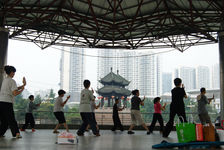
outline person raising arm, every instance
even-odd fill
[[[15,118],[13,107],[14,100],[15,96],[16,96],[22,93],[26,84],[26,80],[24,76],[23,79],[23,85],[18,87],[14,79],[12,78],[15,76],[16,68],[12,66],[6,66],[5,65],[4,70],[7,75],[7,77],[3,80],[0,93],[0,123],[1,121],[0,130],[0,137],[4,137],[5,132],[7,131],[8,127],[11,129],[12,136],[17,138],[21,138],[21,137],[16,119]]]

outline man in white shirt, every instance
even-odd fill
[[[92,130],[94,135],[99,136],[100,136],[99,132],[96,127],[96,124],[93,118],[93,115],[91,107],[90,102],[94,100],[93,91],[90,91],[89,89],[90,85],[90,81],[88,80],[84,80],[84,85],[85,89],[82,90],[81,93],[80,107],[79,109],[81,117],[83,122],[79,129],[76,135],[83,136],[86,128],[88,124],[89,124]]]

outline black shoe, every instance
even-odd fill
[[[119,130],[123,132],[124,130],[125,129],[121,129]]]
[[[130,131],[126,132],[129,134],[134,134],[136,132]]]
[[[149,131],[148,130],[146,134],[149,135],[150,135],[151,132]]]
[[[169,136],[164,134],[162,136],[163,138],[167,138]]]
[[[80,136],[84,136],[84,134],[82,133],[77,132],[77,135]]]
[[[111,129],[111,131],[117,131],[115,129]]]

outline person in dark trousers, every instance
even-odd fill
[[[203,86],[200,90],[201,94],[200,92],[200,95],[197,96],[198,108],[198,114],[201,124],[204,125],[207,123],[209,123],[210,126],[214,126],[213,125],[211,121],[210,117],[208,113],[208,111],[206,107],[207,104],[211,104],[210,103],[214,98],[214,94],[212,98],[207,98],[206,94],[205,96],[206,92],[206,90]]]
[[[113,106],[113,119],[114,125],[112,129],[110,130],[115,131],[116,131],[117,127],[119,127],[120,131],[121,131],[125,130],[123,129],[123,125],[121,123],[119,116],[118,111],[122,111],[124,108],[125,107],[121,108],[120,108],[117,106],[119,102],[119,100],[117,97],[115,100],[115,104]]]
[[[185,107],[183,99],[186,98],[187,98],[187,96],[184,89],[184,85],[182,84],[182,80],[180,78],[176,78],[175,80],[174,78],[175,89],[174,87],[171,91],[172,97],[172,101],[170,105],[170,115],[168,123],[167,123],[163,133],[163,137],[168,137],[173,127],[175,115],[179,115],[178,116],[181,122],[187,122],[186,118]]]
[[[160,133],[164,132],[163,131],[163,127],[164,127],[163,123],[163,119],[161,114],[164,109],[165,111],[166,103],[162,106],[160,103],[161,98],[160,97],[156,97],[156,99],[155,97],[153,101],[154,103],[154,110],[153,119],[151,124],[149,128],[150,132],[153,133],[153,130],[158,119],[160,126]]]
[[[31,95],[29,97],[30,102],[28,103],[26,112],[25,117],[25,123],[20,130],[23,131],[25,131],[29,124],[30,124],[31,128],[32,128],[32,132],[35,132],[34,125],[35,127],[35,121],[33,115],[33,113],[32,113],[35,108],[36,110],[39,105],[40,107],[40,103],[38,104],[34,104],[33,99],[34,101],[34,97],[35,96]]]
[[[7,131],[8,127],[11,129],[12,136],[17,138],[21,138],[22,137],[20,134],[17,122],[15,118],[13,107],[14,100],[15,96],[16,96],[22,93],[26,84],[26,80],[24,76],[23,79],[23,85],[18,87],[17,87],[16,83],[14,79],[11,79],[14,77],[16,70],[13,66],[5,66],[4,69],[5,73],[6,71],[7,76],[3,81],[1,86],[0,97],[0,123],[1,121],[0,128],[0,137],[4,137],[5,132]]]
[[[100,102],[97,106],[95,102],[96,97],[94,95],[94,100],[90,102],[91,108],[93,115],[93,119],[96,124],[96,127],[99,132],[99,127],[96,120],[95,113],[95,109],[98,109],[99,108],[101,103]],[[87,131],[88,133],[90,125],[88,125],[85,131]]]
[[[100,136],[99,132],[96,127],[96,122],[94,121],[94,117],[92,111],[90,103],[92,101],[94,101],[93,90],[91,92],[89,89],[90,85],[90,81],[85,79],[83,83],[85,88],[81,91],[81,98],[79,108],[80,114],[83,122],[77,132],[78,137],[79,136],[83,136],[87,126],[89,124],[91,128],[94,135],[99,136]]]

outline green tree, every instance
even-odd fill
[[[79,106],[77,105],[74,106],[68,109],[67,113],[65,113],[66,120],[68,123],[69,124],[77,124],[81,122],[81,118],[79,112]]]
[[[40,103],[42,102],[42,99],[40,95],[38,94],[35,98],[35,103],[39,104]]]
[[[51,89],[48,97],[51,104],[54,104],[55,96],[56,95],[53,90],[54,89]]]
[[[17,120],[18,122],[19,120],[19,122],[24,120],[26,111],[26,107],[27,107],[28,100],[24,99],[21,94],[19,96],[18,94],[15,98],[14,105],[13,105],[15,112],[15,116]]]
[[[34,112],[35,118],[41,120],[41,122],[46,124],[55,122],[55,117],[53,113],[53,111],[54,105],[48,102],[42,102],[40,106],[36,112]]]
[[[50,92],[46,98],[48,99],[44,101],[43,101],[40,95],[37,95],[35,98],[35,103],[37,103],[37,104],[41,102],[42,102],[40,106],[37,111],[34,112],[34,115],[37,120],[39,119],[41,122],[42,123],[47,124],[51,124],[55,122],[56,121],[55,117],[53,113],[54,104],[55,94],[52,88],[50,91]]]

